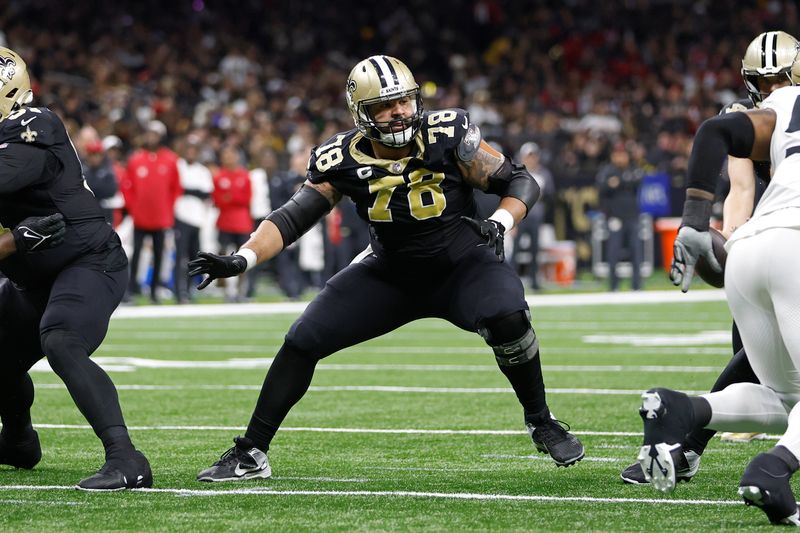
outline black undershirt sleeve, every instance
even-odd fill
[[[714,193],[717,179],[723,165],[728,155],[741,158],[748,158],[751,153],[755,138],[755,131],[751,121],[743,112],[734,112],[714,117],[705,121],[699,129],[695,137],[688,167],[688,188],[695,188]]]

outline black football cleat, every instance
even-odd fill
[[[558,467],[568,467],[583,459],[585,453],[583,445],[575,436],[568,432],[570,426],[560,421],[550,418],[546,422],[536,425],[527,421],[526,428],[538,452],[549,454]]]
[[[31,469],[41,460],[41,448],[37,432],[31,428],[29,434],[15,441],[13,441],[0,433],[0,464],[12,466],[16,468]]]
[[[689,397],[681,392],[660,388],[649,390],[642,394],[642,403],[639,411],[644,427],[644,436],[643,445],[637,458],[647,482],[660,491],[667,493],[673,491],[677,482],[676,471],[688,468],[681,443],[692,428],[693,409]]]
[[[682,481],[689,482],[699,470],[701,456],[693,451],[685,451],[683,460],[677,458],[675,469],[676,483]],[[628,484],[649,484],[644,472],[641,464],[637,461],[624,469],[620,474],[622,481]]]
[[[148,461],[144,455],[137,450],[129,457],[108,459],[97,473],[79,482],[76,488],[81,490],[92,491],[114,491],[127,489],[146,488],[152,487],[153,481],[152,472]]]
[[[198,472],[197,481],[210,482],[237,481],[258,478],[270,478],[271,470],[266,454],[254,446],[252,441],[245,437],[236,437],[234,440],[235,446],[223,453],[219,460],[210,467]]]
[[[743,498],[746,505],[752,505],[758,507],[764,511],[771,523],[800,526],[800,515],[796,501],[790,485],[790,480],[792,473],[788,465],[778,456],[768,453],[760,453],[748,465],[739,483],[738,494]]]

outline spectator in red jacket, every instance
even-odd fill
[[[174,226],[174,208],[175,202],[182,192],[177,163],[179,156],[162,144],[167,132],[163,123],[154,120],[148,123],[144,136],[144,146],[130,156],[122,189],[128,211],[133,219],[134,229],[134,250],[131,262],[130,293],[139,294],[141,290],[138,280],[139,257],[145,237],[149,236],[152,240],[153,268],[150,290],[151,303],[158,303],[157,290],[160,284],[160,272],[166,231]]]
[[[250,212],[250,206],[252,193],[249,172],[246,167],[242,165],[241,153],[237,146],[229,144],[221,148],[220,159],[221,167],[213,177],[214,187],[212,198],[219,211],[217,222],[218,234],[221,249],[221,253],[226,254],[231,251],[237,251],[248,239],[253,227],[253,222]],[[246,275],[238,276],[236,295],[229,295],[226,299],[234,301],[243,301],[246,293]]]

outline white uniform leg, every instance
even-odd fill
[[[735,383],[720,391],[701,395],[710,403],[712,411],[711,420],[706,427],[720,431],[745,432],[759,431],[782,433],[787,429],[788,410],[778,394],[767,386],[750,383]]]
[[[740,331],[745,349],[752,368],[762,384],[777,392],[790,410],[800,398],[800,281],[797,277],[800,266],[800,230],[776,228],[736,242],[731,249],[727,260],[725,286],[729,306]],[[792,344],[791,349],[787,346],[787,341]]]
[[[789,449],[796,458],[800,458],[800,404],[796,404],[789,415],[788,424],[788,428],[781,438],[776,445],[781,445]]]
[[[739,328],[749,361],[761,384],[734,384],[719,392],[703,395],[711,404],[712,416],[708,427],[719,430],[738,431],[765,431],[786,432],[780,442],[800,458],[800,411],[793,409],[800,399],[800,281],[796,278],[800,267],[800,230],[775,228],[735,243],[729,252],[726,268],[725,289],[730,309]],[[790,410],[794,416],[788,416]]]

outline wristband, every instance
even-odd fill
[[[247,266],[245,272],[250,270],[257,265],[257,255],[252,249],[243,247],[238,250],[236,254],[241,256],[246,259]]]
[[[709,230],[709,222],[712,209],[712,204],[711,200],[699,199],[687,199],[684,204],[681,226],[688,226],[702,232]]]
[[[514,219],[512,214],[508,210],[504,209],[498,209],[490,216],[488,220],[494,221],[502,225],[505,231],[505,232],[509,232],[514,226]]]

